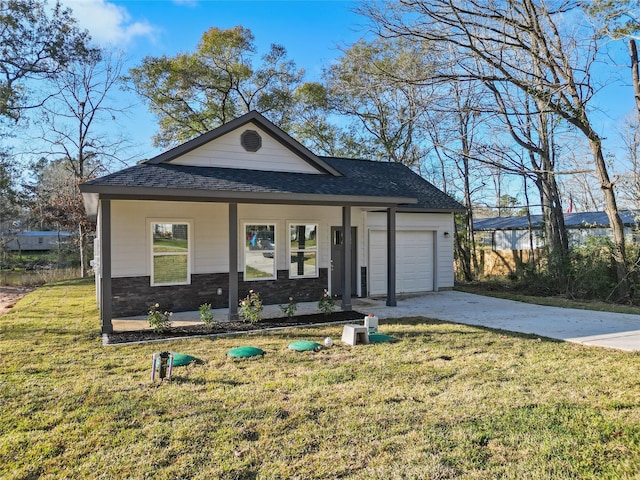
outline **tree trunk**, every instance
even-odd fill
[[[630,55],[631,63],[632,77],[632,81],[634,92],[634,96],[636,107],[638,111],[638,115],[640,115],[640,72],[638,52],[636,43],[635,39],[630,39],[628,43]]]
[[[613,235],[613,259],[615,264],[618,284],[617,289],[619,299],[623,300],[629,298],[630,292],[626,262],[626,255],[623,223],[619,214],[613,183],[610,181],[606,165],[601,146],[601,141],[593,131],[589,137],[589,142],[594,158],[596,170],[605,201],[605,211],[608,216]]]
[[[466,281],[472,281],[479,270],[476,248],[475,237],[473,225],[473,218],[474,220],[471,196],[471,189],[469,180],[470,176],[468,157],[464,159],[465,171],[464,181],[465,185],[464,189],[465,205],[467,208],[467,212],[465,216],[467,233],[466,237],[467,249],[467,256],[466,256],[468,275],[465,270]]]
[[[554,173],[543,172],[540,176],[543,217],[545,226],[545,232],[549,253],[556,261],[562,261],[566,259],[568,252],[568,241],[564,221],[564,216],[559,198],[559,193]]]
[[[535,248],[534,243],[534,234],[531,217],[531,212],[529,196],[527,185],[527,177],[523,175],[523,188],[526,205],[526,214],[528,227],[529,243],[530,252],[529,261],[530,267],[536,270],[537,265]]]
[[[465,281],[473,281],[473,274],[471,270],[470,250],[468,245],[465,245],[468,235],[467,231],[463,232],[464,236],[462,238],[458,229],[458,224],[454,220],[454,245],[462,272]],[[465,216],[465,224],[468,223],[468,212]]]
[[[459,256],[462,263],[464,261],[463,270],[466,281],[472,281],[474,277],[474,268],[472,268],[472,261],[477,273],[477,263],[473,225],[472,201],[471,196],[470,171],[469,159],[471,151],[470,145],[469,128],[470,116],[461,111],[458,113],[459,125],[458,125],[462,150],[462,156],[461,160],[464,185],[464,204],[467,209],[465,217],[466,223],[466,229],[464,241],[464,245],[458,245],[460,252],[464,254]],[[457,104],[461,104],[460,100],[457,95]]]

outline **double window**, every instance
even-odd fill
[[[190,284],[190,222],[155,222],[151,221],[151,233],[152,243],[151,286],[171,285]]]
[[[268,280],[277,278],[277,267],[278,249],[276,245],[276,224],[263,224],[253,223],[244,225],[244,280]],[[289,268],[289,278],[312,277],[318,277],[317,246],[317,224],[292,223],[288,225],[289,241],[288,252],[290,257]]]

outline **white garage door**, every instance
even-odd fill
[[[396,293],[408,293],[433,291],[433,231],[398,231],[396,237]],[[386,231],[372,230],[369,233],[369,294],[374,295],[387,294],[386,282],[387,270],[386,266],[387,250]]]

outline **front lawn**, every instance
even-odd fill
[[[0,318],[0,477],[9,479],[48,478],[268,479],[287,478],[421,479],[426,478],[612,479],[637,478],[640,467],[640,355],[415,318],[382,322],[380,331],[398,337],[398,343],[351,347],[340,345],[340,325],[236,337],[191,339],[161,344],[101,347],[93,284],[82,280],[42,287],[24,298],[10,313]],[[165,349],[197,356],[203,363],[175,369],[173,382],[150,384],[151,354]],[[337,345],[316,353],[295,353],[285,347],[299,338],[319,341],[331,335]],[[253,345],[268,351],[264,359],[227,361],[225,351],[240,345]]]

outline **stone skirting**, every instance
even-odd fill
[[[367,272],[367,267],[363,266],[361,268],[361,279],[360,286],[361,290],[360,291],[362,296],[364,297],[368,296]]]
[[[176,312],[197,310],[202,303],[210,303],[213,308],[228,308],[228,293],[229,277],[226,272],[216,274],[192,274],[190,285],[162,286],[150,286],[150,276],[112,278],[112,311],[114,317],[127,316],[146,315],[150,305],[158,303],[163,310]],[[318,278],[298,278],[290,279],[288,270],[277,271],[277,280],[244,281],[243,273],[239,273],[238,295],[239,300],[245,297],[250,289],[258,292],[264,304],[286,304],[290,295],[298,302],[308,302],[317,301],[321,296],[324,288],[328,288],[328,269],[320,268]],[[218,288],[222,288],[222,295],[217,294]]]

